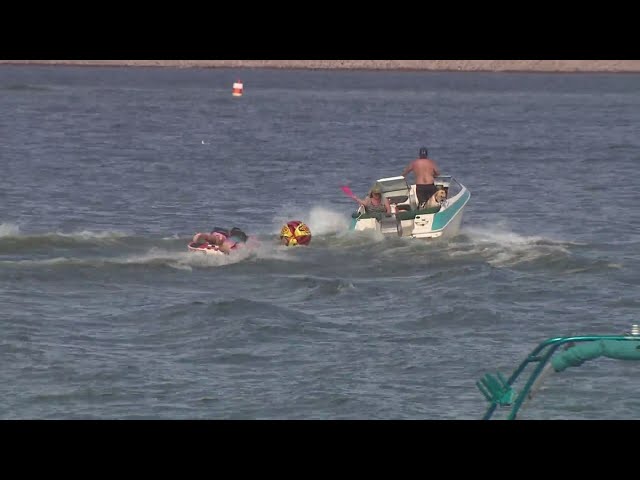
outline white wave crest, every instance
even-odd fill
[[[349,219],[346,214],[323,206],[313,206],[309,211],[299,210],[295,210],[283,214],[279,214],[273,221],[273,225],[274,232],[279,233],[280,229],[288,222],[294,220],[298,220],[306,223],[311,231],[312,235],[323,235],[347,232],[349,224]]]
[[[504,227],[465,227],[461,231],[472,245],[461,252],[456,245],[457,251],[451,254],[457,256],[464,254],[479,254],[486,258],[489,263],[495,266],[512,266],[517,264],[529,262],[552,255],[569,255],[570,253],[566,246],[568,242],[559,241],[539,235],[526,236],[508,230]]]
[[[122,238],[127,236],[129,234],[119,231],[114,231],[108,230],[102,231],[80,230],[79,231],[69,232],[71,233],[57,232],[53,233],[52,235],[68,238],[76,238],[84,240],[98,239],[105,240]]]
[[[20,228],[18,225],[11,223],[0,223],[0,237],[14,237],[20,235]]]

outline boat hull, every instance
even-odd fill
[[[423,239],[450,238],[458,234],[461,228],[465,208],[470,198],[470,193],[468,189],[450,177],[444,183],[448,189],[456,187],[450,193],[456,193],[439,206],[420,210],[416,208],[417,202],[415,198],[415,185],[408,188],[406,192],[399,190],[397,177],[388,178],[377,181],[384,186],[393,182],[394,190],[389,194],[397,199],[399,194],[406,194],[399,197],[407,199],[399,205],[403,209],[394,214],[366,214],[362,208],[352,215],[352,221],[350,229],[356,231],[376,231],[386,236],[391,236]]]
[[[421,223],[417,216],[410,228],[411,233],[406,235],[413,238],[450,238],[458,234],[461,228],[465,208],[470,196],[469,192],[465,188],[465,191],[461,192],[459,198],[450,199],[450,203],[447,207],[432,215],[431,221]]]

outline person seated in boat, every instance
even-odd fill
[[[365,213],[383,213],[390,214],[391,210],[390,206],[389,199],[382,200],[382,189],[377,185],[372,188],[367,197],[363,200],[354,195],[350,197],[356,201],[365,208]]]
[[[229,230],[222,228],[216,227],[209,233],[196,233],[192,240],[192,245],[196,246],[206,242],[212,245],[217,246],[219,250],[227,254],[238,248],[238,246],[247,242],[248,236],[236,226]]]
[[[440,175],[439,169],[435,162],[428,157],[428,151],[426,147],[419,148],[419,158],[412,161],[403,171],[401,176],[405,177],[411,172],[415,174],[416,193],[419,206],[425,204],[436,192],[436,188],[434,184],[434,178]]]

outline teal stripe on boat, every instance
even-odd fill
[[[466,190],[458,201],[452,206],[443,211],[436,213],[433,220],[432,227],[432,231],[436,231],[444,228],[451,220],[460,210],[467,202],[470,197],[470,194],[468,190]]]

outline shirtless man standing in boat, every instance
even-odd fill
[[[433,160],[428,158],[428,152],[426,146],[419,149],[419,158],[411,162],[403,171],[402,176],[406,177],[409,172],[413,171],[415,176],[416,192],[419,205],[424,203],[436,192],[436,188],[434,184],[434,178],[440,174],[439,170],[436,164]]]

